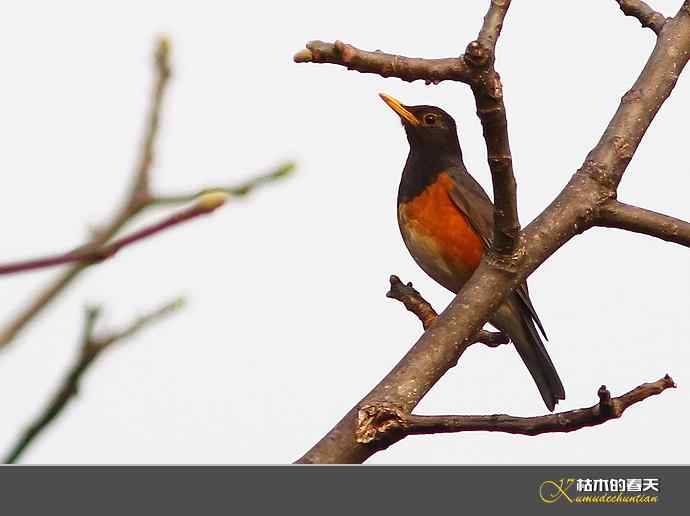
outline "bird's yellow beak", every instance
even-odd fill
[[[396,99],[388,95],[383,93],[379,93],[379,95],[384,102],[392,109],[403,119],[413,126],[421,125],[419,119],[411,112],[407,109]]]

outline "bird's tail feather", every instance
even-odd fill
[[[530,372],[549,411],[553,411],[558,400],[566,399],[563,386],[552,361],[548,354],[540,336],[530,315],[521,308],[519,300],[514,294],[496,313],[492,323],[509,336],[520,356]]]

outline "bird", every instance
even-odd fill
[[[397,219],[402,238],[414,260],[428,276],[453,293],[457,293],[469,279],[479,264],[483,254],[491,246],[493,235],[493,203],[485,191],[467,170],[464,163],[455,120],[441,108],[428,105],[407,106],[387,94],[379,93],[380,97],[400,118],[409,143],[409,152],[400,181],[397,200]],[[489,319],[490,323],[509,337],[532,377],[547,408],[552,412],[559,400],[565,400],[564,388],[540,335],[547,339],[546,333],[530,299],[527,285],[524,281],[507,298]]]

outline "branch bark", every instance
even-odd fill
[[[414,435],[479,431],[498,432],[534,436],[546,433],[562,433],[575,431],[588,427],[600,425],[612,419],[620,418],[627,408],[652,396],[660,394],[667,389],[677,387],[671,377],[667,375],[657,381],[643,384],[617,398],[612,398],[606,386],[602,385],[598,391],[599,402],[591,407],[534,417],[517,417],[503,414],[487,415],[449,415],[427,416],[408,414],[391,404],[375,404],[364,406],[358,412],[358,425],[355,432],[357,441],[361,443],[396,440],[409,435]]]
[[[690,223],[676,218],[638,207],[625,204],[618,201],[613,200],[604,204],[600,209],[597,225],[604,227],[615,228],[648,235],[670,242],[690,247]]]
[[[660,34],[667,19],[664,15],[656,11],[646,3],[640,0],[617,0],[621,10],[625,15],[637,18],[643,27],[651,29],[658,35]]]
[[[119,342],[133,336],[146,327],[183,307],[183,299],[177,299],[146,315],[139,318],[121,330],[99,337],[94,336],[94,329],[98,318],[101,312],[100,308],[91,308],[86,311],[83,334],[79,353],[75,361],[69,369],[63,381],[42,413],[27,428],[18,439],[4,460],[8,464],[15,463],[26,450],[50,423],[54,421],[71,399],[77,395],[82,377],[102,352]]]
[[[436,382],[456,363],[475,335],[506,296],[550,256],[576,235],[593,226],[598,208],[615,197],[618,185],[642,137],[661,106],[673,89],[690,56],[690,0],[685,0],[677,15],[664,25],[653,51],[640,75],[630,90],[622,99],[617,110],[597,145],[588,155],[583,165],[573,176],[563,190],[543,212],[520,233],[517,259],[507,260],[487,252],[472,277],[454,299],[397,365],[308,452],[297,461],[304,463],[361,463],[382,448],[376,442],[359,443],[354,436],[360,407],[388,402],[409,414]],[[387,67],[387,73],[395,72],[395,68]]]

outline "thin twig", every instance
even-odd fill
[[[690,247],[690,223],[676,218],[638,207],[625,204],[615,200],[604,203],[600,209],[597,221],[598,226],[621,229],[648,235],[667,241]]]
[[[234,197],[242,197],[247,195],[257,188],[271,182],[285,178],[295,170],[295,164],[291,162],[289,162],[278,165],[275,169],[263,174],[258,175],[240,184],[223,187],[207,187],[195,192],[172,195],[156,195],[149,200],[151,206],[159,205],[180,204],[192,201],[207,193],[217,192],[221,192]]]
[[[658,35],[659,35],[665,24],[667,19],[664,15],[654,10],[651,6],[640,0],[616,0],[620,7],[620,8],[625,15],[637,18],[643,27],[651,29]]]
[[[424,330],[429,328],[438,315],[430,303],[425,300],[421,295],[413,286],[411,282],[404,284],[397,276],[393,275],[390,278],[390,289],[385,296],[395,299],[403,303],[406,309],[416,315],[419,319],[423,326]],[[508,336],[501,332],[492,332],[484,330],[480,330],[474,340],[474,342],[481,343],[491,347],[496,347],[510,342]]]
[[[533,417],[519,417],[502,414],[488,415],[449,415],[427,416],[407,414],[394,405],[387,403],[365,405],[359,409],[356,441],[364,444],[393,437],[398,439],[404,436],[411,435],[480,431],[499,432],[532,436],[548,433],[562,433],[576,431],[586,427],[600,425],[612,419],[620,418],[627,408],[648,398],[676,386],[671,377],[668,375],[652,383],[645,383],[618,397],[612,398],[606,386],[602,385],[598,391],[599,402],[590,407]]]
[[[42,412],[26,429],[21,435],[4,460],[5,463],[15,463],[27,448],[39,435],[62,411],[67,404],[78,392],[80,380],[88,369],[100,355],[104,351],[113,345],[133,336],[141,330],[179,309],[184,305],[183,300],[179,298],[137,319],[122,329],[100,337],[94,336],[94,327],[101,312],[100,308],[88,308],[86,312],[83,333],[79,353],[62,382],[46,407]]]

